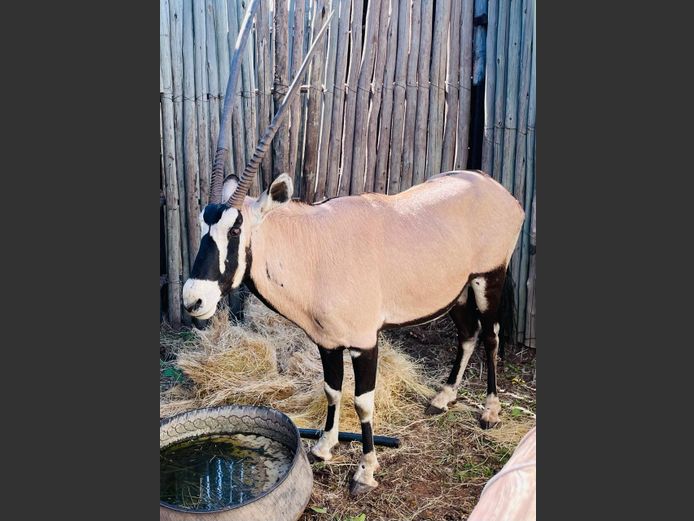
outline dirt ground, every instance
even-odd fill
[[[314,490],[308,506],[300,520],[305,521],[458,521],[467,519],[475,505],[486,481],[502,467],[523,435],[535,425],[535,350],[520,347],[508,348],[504,360],[499,362],[498,379],[499,396],[502,406],[501,423],[491,430],[480,429],[478,421],[486,393],[486,372],[483,349],[479,346],[470,360],[459,394],[458,402],[442,415],[433,417],[423,415],[427,403],[422,402],[421,411],[394,432],[387,433],[401,438],[401,446],[397,449],[376,447],[381,470],[375,475],[381,486],[360,498],[350,498],[348,491],[349,480],[357,465],[361,448],[359,443],[341,444],[334,450],[335,457],[329,464],[314,463]],[[428,325],[396,330],[386,333],[410,356],[421,362],[432,385],[440,385],[447,376],[455,356],[456,345],[455,328],[447,316]],[[175,360],[169,357],[166,349],[162,348],[161,391],[165,390],[177,376],[174,370]],[[307,450],[315,441],[303,440]],[[381,434],[376,420],[375,434]]]

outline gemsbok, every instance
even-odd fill
[[[240,177],[229,176],[223,181],[223,164],[228,148],[221,132],[211,180],[210,202],[200,214],[201,242],[191,273],[183,288],[183,305],[192,317],[208,319],[215,313],[219,300],[244,283],[263,303],[300,327],[318,346],[324,373],[324,388],[328,403],[325,429],[310,453],[314,459],[329,461],[338,438],[343,372],[343,350],[348,349],[355,373],[355,408],[361,422],[363,453],[350,485],[351,494],[363,493],[379,485],[373,476],[379,467],[373,445],[372,427],[378,354],[377,334],[385,328],[422,323],[449,313],[458,330],[458,350],[449,378],[427,408],[427,413],[443,413],[456,398],[463,373],[479,338],[487,351],[487,398],[480,422],[484,428],[498,423],[500,410],[496,381],[500,302],[506,271],[524,219],[522,207],[507,190],[489,176],[477,171],[445,172],[394,196],[372,193],[334,198],[314,205],[292,200],[293,182],[287,174],[279,175],[257,199],[247,196],[250,185],[304,73],[324,26],[311,48],[277,112]],[[244,31],[255,6],[249,5],[235,53],[243,48]],[[233,58],[229,86],[237,74]],[[228,102],[223,113],[228,119]]]

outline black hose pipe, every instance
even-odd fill
[[[399,438],[375,435],[373,438],[373,444],[386,447],[396,448],[400,447],[400,442]],[[362,435],[357,433],[345,432],[338,432],[338,441],[343,442],[362,441]],[[316,439],[318,440],[323,431],[316,429],[312,429],[298,428],[301,438]]]

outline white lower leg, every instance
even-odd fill
[[[340,417],[341,391],[334,390],[324,383],[325,391],[329,406],[334,406],[334,413],[332,427],[328,430],[324,430],[318,442],[312,447],[311,452],[316,456],[325,461],[329,461],[332,457],[331,449],[338,443],[339,421]]]
[[[445,384],[442,389],[434,398],[431,402],[431,405],[443,410],[448,410],[448,403],[455,401],[457,397],[457,391],[461,383],[463,375],[477,342],[478,332],[473,335],[474,336],[462,343],[463,355],[454,384]]]
[[[374,479],[373,474],[379,470],[380,466],[377,460],[375,450],[361,456],[359,466],[353,477],[354,481],[374,487],[378,486],[380,484]]]
[[[486,422],[492,424],[499,422],[499,415],[501,408],[499,400],[495,392],[490,392],[487,396],[485,404],[485,408],[482,414],[481,419]],[[498,334],[500,330],[500,326],[499,323],[495,323],[493,327],[494,335],[492,356],[493,362],[490,363],[487,370],[496,372],[496,356],[498,348]]]
[[[378,463],[372,438],[373,434],[372,428],[373,424],[374,399],[375,391],[371,391],[355,397],[355,405],[362,427],[362,445],[365,452],[361,455],[359,466],[353,477],[353,481],[373,487],[378,486],[378,482],[373,478],[373,473],[379,470],[380,467]]]
[[[485,408],[483,412],[481,417],[483,421],[490,423],[495,423],[499,421],[499,414],[501,410],[500,402],[496,394],[492,393],[487,396],[485,404]]]

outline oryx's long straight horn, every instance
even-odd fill
[[[300,80],[305,72],[319,42],[324,34],[335,11],[331,11],[324,25],[313,42],[305,58],[280,106],[270,124],[264,132],[251,159],[245,168],[240,178],[239,183],[235,191],[226,203],[227,206],[231,206],[240,210],[246,194],[251,186],[253,178],[256,173],[265,154],[275,134],[287,113],[287,109],[293,98],[298,93]]]
[[[228,152],[228,133],[229,121],[233,107],[231,100],[234,94],[240,70],[240,63],[252,26],[252,21],[259,4],[259,0],[252,0],[246,10],[239,34],[237,38],[234,51],[231,59],[229,76],[225,94],[223,111],[218,138],[210,184],[210,202],[221,202],[224,173],[224,166]]]

